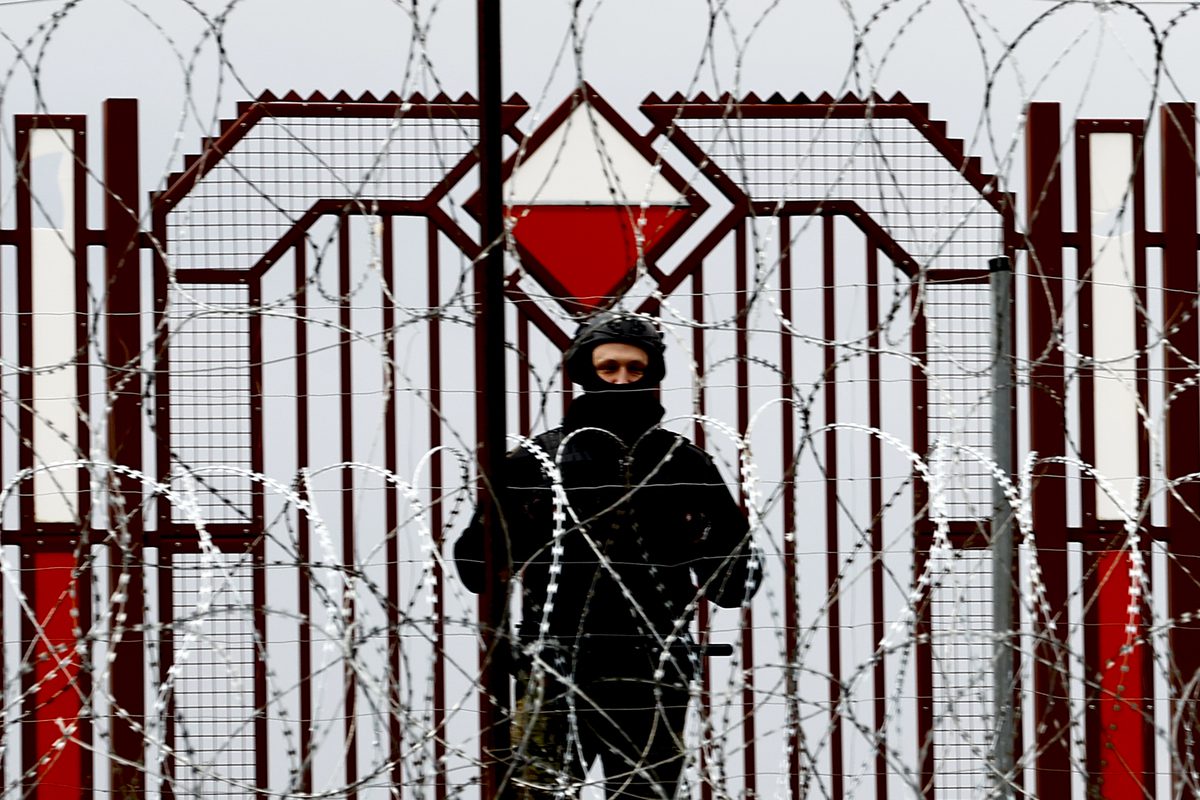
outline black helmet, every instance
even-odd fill
[[[596,346],[606,343],[623,343],[637,346],[646,353],[648,359],[647,368],[642,378],[636,384],[638,388],[652,388],[658,385],[665,375],[665,363],[663,357],[665,344],[661,333],[648,317],[621,311],[606,311],[582,323],[564,357],[567,373],[572,381],[587,390],[613,388],[598,376],[592,362],[592,353]]]

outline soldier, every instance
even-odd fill
[[[658,426],[664,413],[657,391],[665,372],[662,334],[646,318],[623,312],[605,312],[582,325],[564,359],[567,374],[585,393],[571,402],[561,427],[535,438],[535,444],[560,468],[567,512],[556,536],[552,481],[532,449],[518,448],[506,458],[506,491],[501,504],[502,526],[523,591],[513,745],[520,796],[530,798],[564,796],[600,757],[609,798],[674,798],[684,761],[683,735],[690,683],[699,663],[688,625],[704,596],[727,608],[747,603],[758,587],[759,570],[746,519],[707,454],[683,437]],[[482,524],[478,515],[454,547],[461,580],[471,591],[480,592],[484,583]]]

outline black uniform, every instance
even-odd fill
[[[603,761],[609,797],[673,798],[684,760],[682,738],[690,681],[698,659],[687,626],[703,596],[727,607],[737,607],[751,598],[759,583],[746,520],[707,454],[683,437],[658,427],[664,411],[652,392],[635,384],[606,391],[598,388],[572,401],[562,427],[534,440],[560,468],[569,509],[556,545],[552,484],[542,463],[527,449],[508,454],[503,519],[515,570],[523,584],[520,644],[526,662],[518,675],[517,721],[512,739],[522,785],[543,786],[544,791],[525,789],[525,796],[553,796],[553,788],[582,775],[596,755]],[[455,557],[464,585],[477,593],[485,583],[481,525],[478,516],[455,546]],[[546,682],[531,684],[529,659],[535,656],[548,665]]]

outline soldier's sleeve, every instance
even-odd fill
[[[541,494],[537,489],[541,482],[540,469],[532,455],[515,449],[506,456],[505,465],[508,484],[502,503],[501,535],[508,536],[509,550],[514,562],[519,564],[528,559],[531,540],[535,535],[537,502]],[[487,555],[484,551],[483,541],[484,525],[482,509],[477,506],[470,523],[454,545],[454,558],[462,583],[470,592],[478,593],[483,590],[485,583]]]
[[[709,599],[723,607],[737,607],[748,601],[757,591],[761,578],[760,557],[754,545],[746,516],[721,477],[710,457],[698,448],[697,468],[699,477],[695,499],[702,508],[704,526],[697,544],[697,558],[691,563],[700,585]]]
[[[481,508],[477,507],[471,521],[454,545],[454,559],[461,581],[468,590],[474,593],[482,592],[484,585],[483,521]]]

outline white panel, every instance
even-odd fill
[[[1136,382],[1136,312],[1133,279],[1133,233],[1120,230],[1122,218],[1117,216],[1122,204],[1128,205],[1127,191],[1133,168],[1133,140],[1128,134],[1095,134],[1090,137],[1091,153],[1093,280],[1094,426],[1096,470],[1109,481],[1124,504],[1134,502],[1138,469],[1138,402]],[[1118,504],[1097,485],[1096,506],[1098,520],[1122,520]]]
[[[567,120],[514,171],[506,186],[506,202],[517,206],[531,203],[584,205],[591,204],[679,204],[682,200],[682,195],[662,177],[657,168],[632,146],[610,122],[584,104],[572,111]]]
[[[61,229],[35,228],[32,232],[32,355],[35,372],[33,378],[33,424],[32,439],[35,467],[62,461],[76,461],[79,456],[77,429],[78,413],[77,386],[75,370],[76,350],[75,268],[72,213],[74,193],[73,153],[66,144],[71,133],[52,129],[36,129],[31,132],[32,173],[41,157],[60,154],[55,184],[61,204]],[[77,517],[78,470],[60,469],[38,472],[33,479],[35,519],[40,522],[74,522]]]

